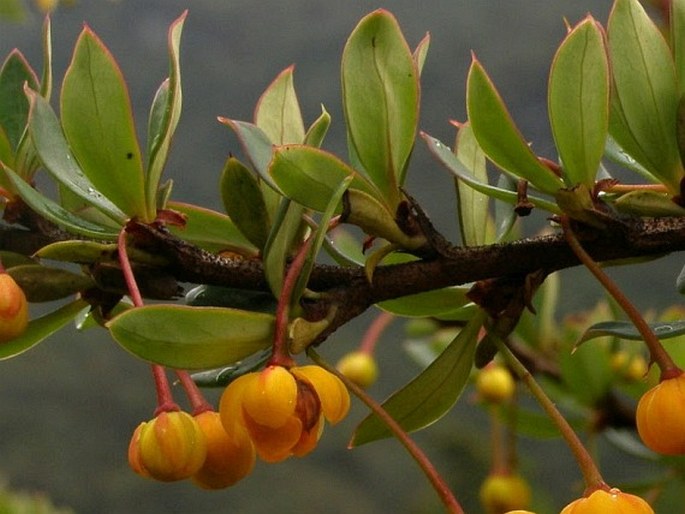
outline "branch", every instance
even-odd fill
[[[376,267],[371,284],[367,281],[363,268],[322,265],[314,267],[308,287],[319,294],[317,299],[304,303],[305,318],[313,320],[324,318],[332,305],[337,305],[337,312],[330,326],[316,341],[321,342],[332,332],[376,303],[422,292],[489,279],[524,276],[541,269],[545,274],[578,265],[579,261],[564,239],[562,233],[500,244],[476,247],[458,247],[447,244],[436,244],[434,255],[414,262]],[[173,235],[161,225],[148,225],[132,221],[127,228],[136,246],[167,258],[168,264],[157,270],[180,281],[246,289],[269,291],[260,260],[227,258],[207,252]],[[574,224],[574,229],[587,251],[597,263],[644,257],[657,257],[685,249],[685,217],[610,220],[603,229]],[[44,235],[35,240],[68,238],[59,236],[60,232],[33,214],[25,213],[20,220],[22,224]],[[12,240],[9,229],[0,242],[5,250],[5,242]],[[119,274],[119,269],[110,266],[106,273]],[[435,234],[433,240],[442,242],[441,235]]]

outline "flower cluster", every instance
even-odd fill
[[[197,486],[207,489],[217,489],[230,486],[251,472],[255,462],[255,452],[251,441],[245,432],[236,431],[230,437],[224,430],[217,412],[205,411],[195,416],[180,411],[162,412],[150,421],[141,423],[135,430],[130,443],[128,453],[129,464],[134,471],[142,476],[168,482],[191,478]]]
[[[293,455],[301,457],[314,449],[321,435],[325,419],[334,424],[344,418],[349,409],[350,402],[349,395],[343,383],[334,375],[320,367],[314,365],[288,368],[271,364],[262,371],[246,374],[229,384],[222,396],[220,404],[220,413],[224,428],[229,435],[245,430],[254,444],[258,457],[267,462],[279,462]]]

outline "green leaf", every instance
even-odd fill
[[[387,11],[380,9],[363,18],[352,33],[345,46],[342,59],[342,82],[343,104],[350,145],[371,180],[381,192],[386,202],[394,209],[401,199],[399,187],[403,182],[407,163],[413,147],[419,115],[419,74],[416,63],[395,18]]]
[[[421,75],[425,62],[430,45],[430,34],[426,33],[424,37],[419,43],[415,49],[413,55],[414,60],[416,64],[419,75]]]
[[[595,338],[607,336],[614,336],[622,339],[635,340],[642,340],[643,338],[633,324],[629,322],[617,321],[607,321],[594,324],[585,331],[577,344],[578,345]],[[685,334],[685,320],[676,321],[650,323],[649,326],[656,336],[661,339],[667,339]]]
[[[217,369],[193,373],[191,377],[196,384],[200,387],[225,387],[236,378],[248,373],[260,370],[264,366],[271,356],[271,351],[268,349],[261,352],[244,361],[239,361],[229,366],[225,366]]]
[[[167,207],[183,214],[186,218],[186,223],[184,227],[169,226],[170,230],[177,236],[211,252],[216,252],[224,250],[234,251],[244,255],[256,255],[257,250],[241,233],[229,217],[223,214],[210,209],[191,204],[179,202],[169,202]]]
[[[375,197],[358,189],[350,188],[347,192],[345,199],[345,209],[343,215],[343,222],[356,225],[369,235],[377,237],[381,237],[406,249],[416,249],[426,244],[426,239],[422,234],[410,236],[403,232],[398,225],[392,213],[388,210],[388,206],[382,203]]]
[[[118,260],[118,245],[113,243],[106,244],[93,241],[79,240],[68,240],[66,241],[58,241],[47,245],[35,252],[34,256],[41,259],[46,259],[79,264],[91,264],[97,262],[111,260]],[[152,254],[134,247],[128,246],[127,251],[130,260],[134,262],[156,266],[163,266],[168,264],[168,259],[158,254]]]
[[[306,288],[317,257],[324,242],[329,229],[329,225],[331,220],[337,211],[342,197],[349,187],[353,180],[353,176],[348,176],[342,180],[335,191],[330,195],[328,206],[324,209],[322,214],[318,221],[318,226],[313,234],[308,237],[313,238],[311,245],[291,296],[291,302],[297,302]]]
[[[114,59],[104,45],[87,26],[78,38],[71,63],[64,77],[61,94],[61,113],[63,129],[72,151],[84,172],[96,188],[130,217],[136,216],[145,221],[151,221],[146,203],[145,186],[140,148],[137,139],[128,91],[120,70]]]
[[[347,230],[340,226],[330,232],[324,243],[327,253],[334,259],[336,263],[342,266],[364,266],[365,257],[362,248],[362,243],[358,240]]]
[[[680,180],[683,175],[676,139],[676,115],[679,97],[673,60],[668,46],[659,29],[648,16],[637,0],[616,0],[610,15],[607,29],[610,58],[614,83],[612,91],[612,109],[609,129],[612,136],[625,151],[667,186],[674,193],[678,193]]]
[[[70,191],[90,205],[94,207],[122,226],[127,218],[126,214],[100,192],[96,188],[80,167],[65,138],[56,115],[47,101],[35,92],[27,89],[26,92],[31,104],[29,123],[30,134],[36,150],[46,170],[60,183]]]
[[[493,235],[488,233],[492,227],[489,215],[489,196],[477,191],[467,184],[455,177],[458,202],[458,214],[461,237],[465,246],[477,246],[492,242]],[[477,180],[484,183],[488,181],[485,156],[474,137],[470,124],[466,123],[459,128],[455,145],[455,153],[460,162],[464,164]]]
[[[52,37],[50,16],[46,16],[44,21],[42,33],[43,65],[40,88],[40,94],[48,101],[51,99],[53,81],[52,64]]]
[[[55,311],[38,318],[30,321],[26,330],[21,336],[0,345],[0,360],[4,360],[18,355],[30,349],[63,327],[78,315],[83,309],[88,308],[88,304],[83,300],[80,299],[63,306]]]
[[[303,232],[303,226],[302,215],[304,211],[304,207],[283,197],[272,225],[271,231],[263,252],[264,271],[271,290],[275,297],[279,297],[285,274],[285,267],[288,260],[291,256],[295,245],[302,240]]]
[[[260,250],[264,249],[270,231],[271,223],[263,193],[253,172],[245,167],[241,162],[231,156],[226,162],[220,180],[220,189],[224,207],[229,216],[241,233],[254,245]]]
[[[685,216],[685,209],[674,202],[672,200],[670,195],[647,190],[637,190],[620,196],[613,204],[618,211],[638,216],[658,217],[671,216]]]
[[[490,160],[507,173],[526,180],[542,192],[552,194],[563,185],[561,179],[539,161],[514,123],[503,101],[491,80],[478,60],[474,57],[467,77],[467,108],[469,120],[478,143]]]
[[[581,183],[589,187],[593,186],[605,146],[609,120],[609,65],[604,44],[604,38],[601,26],[589,15],[569,33],[558,49],[552,64],[549,81],[548,98],[549,116],[556,145],[561,160],[566,184],[572,186]]]
[[[0,160],[7,166],[11,168],[15,165],[14,157],[14,153],[9,140],[2,126],[0,126]],[[0,180],[5,180],[4,179],[0,177]],[[7,185],[3,181],[3,185]]]
[[[341,183],[349,177],[352,177],[352,187],[363,190],[374,196],[380,195],[375,188],[345,163],[329,152],[316,148],[303,145],[285,145],[277,147],[272,159],[269,171],[273,179],[286,196],[307,207],[320,212],[326,209],[330,202],[331,198],[338,189]]]
[[[68,241],[59,241],[45,246],[38,250],[34,255],[39,258],[67,262],[71,262],[81,264],[90,264],[108,256],[114,256],[117,251],[117,244],[105,244],[92,241],[84,241],[70,240]]]
[[[167,160],[170,144],[181,114],[182,102],[181,75],[179,57],[180,41],[187,10],[169,27],[168,40],[168,47],[170,66],[169,78],[163,83],[154,99],[151,111],[148,133],[148,162],[147,173],[145,177],[147,213],[148,219],[154,219],[156,215],[157,193],[162,172]]]
[[[233,130],[242,148],[245,155],[254,169],[262,179],[274,189],[278,191],[277,187],[273,182],[268,172],[268,168],[272,157],[273,145],[266,133],[256,125],[247,122],[218,117],[219,121]]]
[[[22,198],[34,211],[68,231],[95,239],[104,240],[115,240],[119,232],[109,227],[90,222],[71,213],[55,202],[44,196],[29,185],[13,171],[6,167],[3,167],[4,171]]]
[[[38,80],[36,75],[21,52],[17,50],[13,50],[6,59],[0,69],[0,97],[2,101],[0,105],[0,125],[3,129],[13,149],[16,150],[25,130],[29,109],[29,105],[24,92],[24,84],[27,83],[28,87],[34,90],[38,90]]]
[[[127,350],[145,360],[174,368],[189,369],[198,369],[216,367],[238,361],[270,345],[272,341],[274,319],[272,315],[226,308],[210,307],[193,307],[178,305],[151,305],[131,309],[115,317],[107,325],[114,339]]]
[[[480,309],[442,353],[419,375],[383,403],[383,408],[407,431],[414,431],[426,427],[439,419],[451,409],[458,399],[467,382],[473,363],[479,332],[486,316]],[[349,446],[357,446],[391,436],[390,429],[373,413],[363,420],[357,428]]]
[[[400,298],[379,303],[377,307],[397,315],[405,317],[436,317],[448,315],[471,302],[466,296],[471,287],[459,287],[455,286],[406,296]]]
[[[434,157],[445,166],[447,170],[474,189],[493,198],[512,204],[516,203],[518,199],[516,192],[487,184],[476,179],[471,172],[453,153],[450,148],[435,138],[423,132],[420,135],[427,145],[429,150]],[[553,202],[532,195],[528,195],[528,200],[537,207],[556,214],[561,214],[559,207]]]
[[[559,362],[562,381],[571,391],[575,399],[588,406],[594,406],[600,401],[605,398],[612,384],[614,373],[611,367],[610,360],[611,353],[607,344],[596,344],[598,345],[576,347],[573,352],[561,352]]]
[[[304,138],[304,144],[318,148],[321,146],[329,128],[331,123],[331,117],[323,105],[321,105],[322,113],[312,124],[307,131]]]
[[[685,1],[681,0],[671,0],[670,6],[671,10],[670,15],[670,40],[679,90],[680,97],[685,93]]]
[[[280,73],[268,87],[260,98],[255,109],[254,120],[255,125],[262,129],[273,144],[303,143],[305,135],[304,125],[293,82],[294,65],[291,65]]]
[[[91,277],[81,274],[77,274],[64,269],[50,267],[34,264],[14,266],[7,271],[15,280],[23,290],[29,302],[47,302],[61,299],[92,287],[96,284]]]
[[[185,300],[187,305],[199,307],[203,306],[224,307],[253,312],[260,312],[270,314],[274,314],[277,306],[277,301],[270,293],[259,291],[247,290],[208,285],[201,285],[187,292],[185,296]]]
[[[6,21],[21,22],[25,20],[26,16],[26,11],[23,3],[19,0],[0,0],[0,19]]]
[[[639,163],[622,148],[610,134],[606,139],[605,155],[607,158],[625,168],[639,174],[647,180],[653,183],[659,183],[658,179]]]

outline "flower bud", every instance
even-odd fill
[[[25,330],[28,324],[28,303],[25,295],[23,291],[12,277],[6,273],[0,273],[0,342],[7,342],[21,335]]]
[[[314,389],[320,400],[324,416],[331,424],[335,424],[342,420],[348,413],[350,405],[350,398],[347,389],[340,379],[320,366],[310,365],[308,366],[296,367],[292,369],[292,373],[299,379],[303,379],[309,382]]]
[[[480,500],[487,514],[502,514],[513,509],[527,508],[530,503],[531,495],[530,489],[526,481],[519,474],[501,474],[493,473],[486,478],[481,487],[480,492]]]
[[[194,417],[205,437],[207,445],[207,453],[205,461],[199,471],[193,475],[192,480],[200,487],[206,489],[219,489],[231,486],[249,474],[255,466],[256,454],[252,441],[243,427],[239,427],[229,436],[222,424],[219,413],[212,411],[206,411]]]
[[[638,432],[644,444],[655,452],[667,455],[680,455],[685,454],[685,372],[676,377],[663,380],[643,395],[638,404],[636,414],[636,420]]]
[[[252,441],[258,456],[266,462],[277,462],[292,456],[303,456],[314,449],[323,430],[324,418],[334,424],[346,415],[349,409],[349,395],[345,387],[338,378],[318,366],[294,367],[290,369],[271,365],[260,372],[248,373],[231,382],[224,392],[220,402],[220,413],[222,424],[229,435],[243,427]]]
[[[342,357],[335,367],[346,377],[361,388],[367,388],[373,384],[376,380],[378,375],[378,367],[373,356],[366,352],[358,351],[351,352]]]
[[[207,450],[205,437],[198,424],[193,417],[184,412],[162,412],[151,421],[142,423],[135,430],[129,446],[129,463],[132,469],[140,475],[167,482],[185,479],[197,473],[204,463]]]
[[[578,499],[566,506],[560,513],[563,514],[654,514],[653,509],[641,498],[637,496],[621,492],[619,489],[614,488],[608,491],[600,489],[593,492],[590,496]]]
[[[500,365],[492,364],[486,367],[479,372],[476,379],[476,389],[480,398],[487,402],[494,403],[503,403],[511,399],[515,391],[515,383],[508,369]]]

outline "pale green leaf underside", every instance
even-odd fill
[[[268,314],[216,307],[194,307],[178,305],[152,305],[127,310],[110,321],[108,327],[115,340],[126,349],[142,359],[174,368],[187,369],[197,369],[217,367],[238,361],[270,345],[272,341],[274,316]]]
[[[559,48],[555,56],[550,73],[548,96],[548,105],[550,120],[555,141],[563,167],[565,183],[571,187],[581,183],[591,189],[604,151],[609,121],[609,66],[601,31],[594,19],[588,17],[571,31]]]

